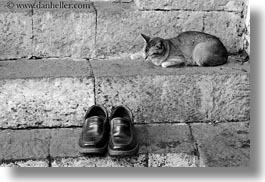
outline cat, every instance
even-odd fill
[[[168,39],[159,38],[159,37],[152,38],[146,35],[142,34],[141,35],[145,41],[145,44],[142,52],[131,55],[131,59],[136,59],[142,57],[147,61],[151,62],[157,66],[161,66],[165,68],[170,67],[195,66],[218,66],[227,63],[228,53],[225,47],[221,41],[215,36],[206,33],[194,31],[188,31],[181,33],[176,37]]]

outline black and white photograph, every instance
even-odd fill
[[[253,121],[250,117],[251,105],[250,62],[259,60],[250,60],[250,0],[90,0],[5,0],[0,2],[0,167],[26,167],[84,167],[88,168],[103,167],[166,168],[189,167],[203,168],[220,167],[231,167],[235,168],[250,167],[252,141],[250,137],[250,129]]]

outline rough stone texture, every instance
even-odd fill
[[[27,161],[19,161],[8,163],[6,163],[0,164],[0,167],[48,167],[49,165],[48,166],[48,161],[46,160],[40,161],[42,160],[29,160]]]
[[[142,10],[153,10],[157,9],[174,10],[195,10],[199,11],[206,10],[230,11],[241,12],[243,9],[247,0],[191,0],[186,1],[178,0],[159,0],[161,1],[155,0],[135,0],[135,2],[138,8]]]
[[[34,56],[41,57],[68,57],[83,58],[87,58],[91,57],[95,44],[95,36],[96,16],[93,8],[85,12],[81,11],[81,12],[69,10],[61,11],[47,11],[35,10],[33,17],[33,27],[34,37],[33,41],[34,49]]]
[[[1,10],[0,17],[0,60],[3,59],[11,59],[31,56],[32,54],[32,34],[33,36],[32,29],[32,13],[30,12],[2,12]]]
[[[193,156],[195,155],[190,155],[183,153],[177,153],[179,154],[173,153],[168,153],[166,154],[148,154],[148,167],[198,167],[197,164],[197,157]]]
[[[68,59],[64,60],[50,59],[52,60],[36,61],[26,61],[16,62],[8,61],[0,62],[0,98],[1,102],[0,109],[0,128],[19,128],[30,127],[53,126],[69,126],[76,125],[80,126],[86,110],[92,105],[94,104],[94,87],[93,78],[91,78],[91,70],[87,61],[81,60],[72,61]]]
[[[221,123],[216,125],[196,124],[191,124],[194,137],[197,143],[199,148],[200,158],[202,161],[202,165],[210,167],[239,167],[245,166],[245,167],[249,166],[250,160],[250,147],[249,126],[249,122],[242,122],[238,123]]]
[[[142,49],[144,42],[142,38],[140,37],[140,33],[145,33],[151,36],[160,36],[164,38],[168,38],[176,36],[179,33],[186,30],[195,30],[202,31],[203,27],[203,12],[164,12],[166,11],[156,12],[151,11],[149,12],[139,11],[135,10],[134,6],[129,3],[95,3],[95,7],[97,10],[97,46],[97,50],[96,55],[101,58],[104,58],[106,56],[119,56],[138,51]]]
[[[49,126],[60,126],[81,125],[84,114],[88,107],[94,104],[93,83],[91,78],[58,78],[54,79],[48,78],[42,79],[30,79],[0,80],[0,99],[2,103],[0,106],[0,124],[1,128],[15,128]]]
[[[156,68],[143,64],[141,69],[135,72],[144,71],[139,75],[133,74],[133,70],[137,70],[139,62],[113,61],[102,64],[100,62],[94,61],[92,65],[95,77],[96,97],[96,103],[104,104],[110,111],[115,105],[123,104],[131,108],[135,116],[135,122],[187,122],[215,120],[249,120],[250,110],[250,90],[248,68],[246,70],[238,65],[235,67],[227,65],[223,67],[207,68],[194,68],[168,69]],[[100,64],[100,71],[96,71]]]
[[[153,125],[148,125],[147,129],[148,147],[148,152],[151,153],[163,153],[179,153],[194,154],[195,152],[194,143],[193,143],[191,134],[189,128],[189,126],[185,124],[151,124]]]
[[[147,161],[146,154],[140,154],[140,155],[133,157],[108,157],[110,156],[104,157],[85,157],[73,158],[69,158],[57,159],[52,162],[52,167],[146,167]]]
[[[203,97],[201,111],[205,111],[209,120],[226,120],[230,121],[235,120],[250,120],[250,84],[249,75],[245,74],[234,74],[230,75],[221,75],[223,76],[213,75],[208,77],[204,75],[198,83],[197,83],[201,89],[202,99]]]
[[[220,38],[220,39],[224,44],[230,53],[231,52],[238,52],[238,51],[243,49],[243,33],[245,29],[245,20],[240,16],[243,16],[239,13],[227,12],[205,12],[204,25],[204,32],[214,35]]]
[[[2,130],[4,131],[0,131],[0,161],[5,160],[12,160],[33,159],[44,159],[48,157],[49,147],[49,130],[17,130],[19,131],[13,130]]]

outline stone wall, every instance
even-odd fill
[[[139,51],[143,45],[143,41],[139,35],[140,33],[167,38],[174,37],[183,31],[192,30],[201,31],[218,36],[224,43],[230,53],[238,53],[245,48],[249,54],[249,19],[247,15],[248,0],[196,0],[192,1],[172,0],[107,0],[103,1],[93,0],[90,8],[84,11],[68,10],[58,10],[27,9],[16,11],[11,11],[5,8],[5,2],[0,2],[0,60],[7,59],[15,59],[33,57],[41,58],[48,57],[98,58],[117,57],[126,56],[133,52]]]

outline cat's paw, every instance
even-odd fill
[[[143,53],[139,52],[137,53],[131,54],[130,57],[131,60],[135,60],[138,59],[143,58]]]
[[[130,57],[131,60],[133,60],[137,59],[137,56],[135,54],[131,54]]]
[[[164,62],[160,65],[164,68],[173,67],[181,67],[185,66],[185,62],[170,61],[168,62]]]

